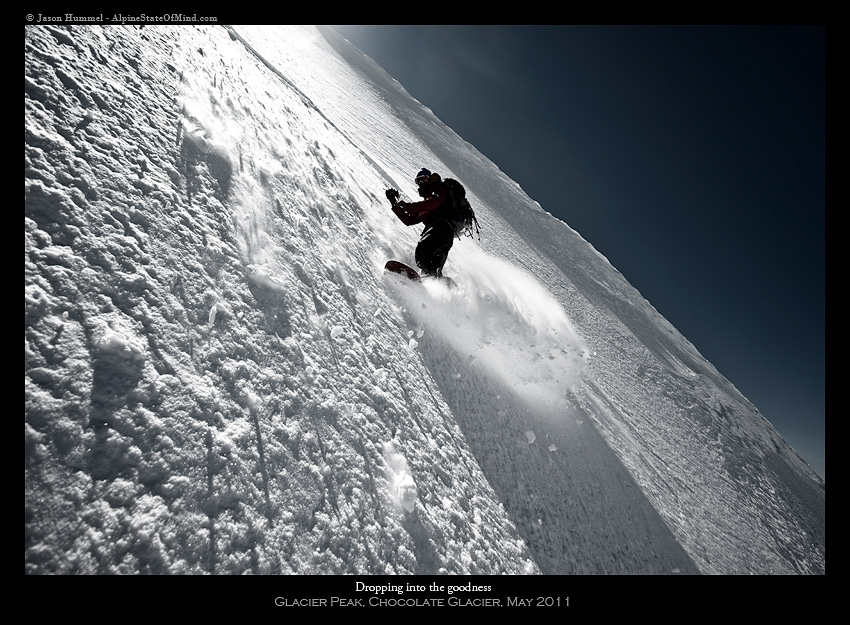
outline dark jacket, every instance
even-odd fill
[[[392,210],[404,224],[409,226],[421,223],[431,227],[443,216],[446,203],[450,201],[450,193],[447,185],[441,180],[424,185],[419,189],[419,193],[424,199],[418,202],[410,203],[398,203],[393,206]]]

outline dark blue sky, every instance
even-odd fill
[[[336,30],[373,59],[455,131],[492,160],[546,210],[565,221],[595,247],[752,402],[822,477],[825,473],[825,27],[582,27],[560,26],[334,26]]]

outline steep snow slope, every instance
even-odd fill
[[[824,488],[751,406],[578,235],[543,211],[491,163],[446,128],[379,68],[328,29],[223,27],[27,28],[25,40],[25,259],[26,571],[71,573],[511,573],[824,572]],[[387,257],[410,261],[417,234],[392,218],[382,193],[389,185],[411,193],[410,176],[422,165],[464,181],[485,230],[482,240],[457,242],[447,269],[460,286],[450,293],[435,283],[418,288],[380,270]]]
[[[799,571],[811,571],[807,550],[823,548],[822,483],[782,440],[755,409],[599,255],[570,228],[543,211],[489,161],[439,123],[427,109],[410,101],[403,89],[365,57],[339,41],[331,30],[322,34],[358,73],[330,72],[332,81],[309,79],[293,70],[293,80],[312,97],[331,104],[328,114],[344,129],[389,103],[396,119],[355,127],[358,145],[374,146],[379,163],[404,161],[406,171],[415,171],[420,164],[422,142],[474,193],[478,206],[488,210],[485,246],[519,266],[529,268],[547,284],[596,356],[588,361],[592,373],[579,398],[677,534],[698,553],[704,550],[715,552],[704,566],[706,572],[783,571],[787,565],[774,560],[772,538],[753,540],[754,535],[776,532],[780,552],[800,553]],[[281,48],[268,44],[270,32],[246,30],[262,54],[273,54]],[[306,56],[317,48],[306,46],[298,54]],[[456,263],[463,258],[457,249],[451,254]],[[683,500],[688,512],[680,519]],[[783,493],[777,504],[774,492]]]

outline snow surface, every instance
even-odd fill
[[[26,573],[411,574],[825,573],[825,486],[752,406],[578,234],[543,210],[495,166],[407,94],[389,75],[327,27],[119,27],[25,28],[25,569]],[[456,241],[446,268],[459,287],[411,283],[381,269],[389,257],[410,263],[419,231],[395,220],[382,193],[391,186],[413,195],[412,174],[423,166],[463,181],[482,226],[482,238]]]

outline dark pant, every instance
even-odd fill
[[[435,224],[427,226],[423,231],[415,252],[416,263],[425,275],[441,276],[443,267],[453,243],[455,235],[454,230],[446,220],[441,220]]]

